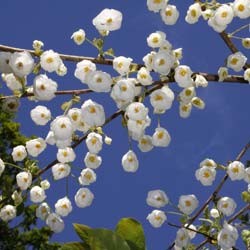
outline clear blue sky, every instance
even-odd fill
[[[250,87],[247,85],[215,83],[211,82],[206,89],[198,89],[197,94],[206,102],[206,109],[201,111],[194,109],[190,118],[184,120],[178,116],[178,105],[176,101],[172,109],[163,116],[161,123],[168,130],[172,137],[172,141],[169,147],[162,149],[156,148],[150,153],[140,153],[135,143],[132,148],[137,152],[140,165],[139,170],[134,174],[125,173],[121,166],[121,156],[128,151],[127,132],[122,128],[120,117],[104,128],[105,132],[113,138],[112,146],[105,146],[101,154],[103,158],[103,164],[97,171],[97,182],[89,186],[96,196],[92,207],[80,209],[74,205],[73,211],[65,220],[66,227],[62,233],[53,236],[53,240],[62,242],[78,240],[72,226],[74,222],[86,224],[92,227],[114,228],[118,220],[123,217],[134,217],[142,223],[145,230],[148,250],[164,250],[175,237],[176,230],[166,225],[159,229],[153,229],[146,220],[147,214],[152,210],[145,202],[148,190],[159,189],[165,190],[172,201],[177,203],[180,195],[194,193],[202,204],[212,191],[214,187],[203,187],[195,178],[194,173],[198,166],[200,161],[207,157],[225,165],[228,160],[233,160],[237,154],[250,138],[249,124],[250,124],[249,106]],[[106,48],[113,48],[117,56],[121,55],[133,58],[135,62],[142,63],[142,57],[151,50],[147,46],[146,38],[149,34],[157,30],[165,31],[167,38],[175,48],[182,47],[184,57],[180,63],[189,65],[195,71],[216,73],[230,52],[221,39],[203,20],[192,26],[184,22],[185,12],[192,1],[169,1],[177,6],[180,11],[180,18],[175,26],[166,26],[161,20],[160,16],[147,10],[146,1],[140,0],[136,1],[128,0],[84,1],[80,0],[68,1],[49,0],[37,1],[2,1],[0,18],[1,28],[1,44],[25,48],[31,48],[33,39],[43,40],[46,49],[53,49],[60,53],[91,56],[97,56],[96,52],[87,44],[76,46],[70,38],[72,33],[80,28],[85,30],[88,38],[93,38],[98,35],[92,24],[92,19],[105,7],[120,10],[123,14],[123,20],[122,29],[111,33],[106,42]],[[47,105],[47,103],[31,103],[23,100],[17,119],[22,123],[21,130],[27,135],[35,134],[45,138],[48,127],[38,127],[34,125],[29,116],[30,109],[38,104]],[[68,70],[67,77],[59,78],[54,74],[50,77],[58,81],[59,89],[72,89],[85,87],[73,75],[75,67],[75,63],[66,63]],[[246,188],[246,182],[234,183],[230,182],[221,190],[221,195],[232,197],[239,201],[239,193]],[[49,201],[52,206],[57,200],[65,195],[65,179],[52,184],[51,190],[47,192]],[[89,97],[96,100],[105,106],[106,114],[109,115],[117,109],[108,94],[95,95],[91,93]],[[55,159],[56,149],[50,146],[41,156],[41,168]],[[83,159],[86,152],[86,147],[83,143],[76,151],[78,155],[74,165],[80,167],[84,167]],[[54,116],[60,114],[60,105],[67,97],[61,97],[49,104]],[[69,189],[71,200],[79,187],[76,180],[71,179]],[[151,135],[156,125],[156,119],[151,112],[152,124],[148,131]],[[170,222],[176,221],[175,217],[168,217]],[[96,66],[100,69],[107,70],[107,67]],[[76,167],[72,173],[79,175]],[[222,175],[218,174],[216,184]],[[249,152],[244,159],[250,156]]]

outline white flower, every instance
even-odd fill
[[[156,53],[157,52],[153,51],[149,53],[143,57],[143,61],[145,65],[149,72],[150,71],[152,70],[152,65],[153,59],[156,54]]]
[[[77,192],[75,196],[75,202],[78,207],[83,208],[90,206],[92,203],[94,198],[94,194],[87,188],[80,188]]]
[[[166,25],[174,25],[177,21],[179,17],[179,12],[176,7],[177,6],[171,5],[165,5],[167,6],[163,8],[160,13],[163,21]]]
[[[129,119],[127,123],[127,125],[129,132],[130,136],[135,140],[139,140],[144,134],[145,130],[149,125],[150,127],[151,119],[147,116],[145,120],[135,120]]]
[[[62,149],[66,148],[67,147],[71,146],[72,140],[70,137],[69,139],[63,140],[56,140],[55,145],[56,143],[57,148]]]
[[[190,116],[192,109],[192,104],[190,103],[185,104],[185,103],[180,102],[179,109],[179,113],[180,117],[184,118],[188,118]]]
[[[193,83],[193,79],[191,78],[192,72],[189,66],[184,65],[180,65],[175,69],[175,73],[174,77],[176,82],[177,82],[178,86],[182,87],[183,88],[191,87]]]
[[[58,180],[66,177],[70,174],[71,169],[69,165],[68,164],[59,163],[55,164],[52,168],[52,172],[54,180]]]
[[[73,127],[70,118],[66,116],[57,116],[52,122],[50,127],[52,132],[54,133],[54,136],[56,140],[66,140],[70,138],[71,138],[73,131]]]
[[[188,247],[188,246],[190,243],[190,237],[188,229],[182,228],[180,228],[177,232],[176,238],[175,240],[175,244],[176,246],[181,248],[182,249]]]
[[[154,109],[154,113],[161,114],[165,112],[166,110],[171,108],[174,98],[174,93],[169,87],[165,86],[160,89],[153,91],[150,96],[150,102]]]
[[[46,202],[44,202],[40,204],[36,209],[36,217],[41,218],[39,219],[45,220],[48,215],[49,215],[51,210],[50,209],[50,208]]]
[[[16,76],[23,77],[28,75],[32,72],[34,65],[34,60],[30,54],[29,52],[25,51],[21,52],[16,52],[11,55],[10,59],[9,64],[13,71]]]
[[[30,115],[32,120],[38,125],[45,125],[49,122],[51,118],[51,114],[50,110],[46,107],[44,106],[38,105],[30,111]]]
[[[154,146],[159,147],[167,147],[169,144],[171,140],[171,138],[167,130],[161,127],[157,127],[159,128],[156,128],[154,133],[152,137],[152,142]]]
[[[227,27],[227,25],[222,25],[217,23],[214,15],[208,19],[208,25],[214,29],[214,31],[218,32],[219,33],[223,32]]]
[[[97,154],[93,154],[89,152],[88,152],[85,157],[84,160],[84,162],[87,168],[95,169],[99,168],[102,162],[102,160],[101,156],[95,155]]]
[[[130,68],[131,62],[134,60],[131,58],[127,58],[123,56],[118,56],[120,57],[116,57],[113,61],[113,66],[114,70],[115,70],[122,76],[128,73]]]
[[[224,198],[220,198],[217,204],[217,207],[220,212],[227,216],[231,216],[235,211],[237,205],[236,205],[235,201],[231,198],[227,197],[222,197]]]
[[[122,13],[119,11],[112,9],[107,9],[107,8],[103,10],[93,19],[92,23],[96,28],[96,29],[100,31],[104,30],[107,31],[112,31],[120,29],[122,20]]]
[[[238,232],[236,228],[231,225],[224,223],[223,227],[219,232],[217,238],[218,244],[221,248],[226,250],[230,249],[234,246],[235,246],[236,241],[238,238]]]
[[[19,90],[23,89],[21,88],[23,87],[21,82],[20,81],[13,73],[8,73],[10,74],[2,74],[2,77],[4,81],[5,81],[8,88],[13,91]]]
[[[215,20],[218,25],[227,25],[232,22],[234,15],[232,7],[226,4],[222,4],[215,12],[214,16]]]
[[[61,163],[73,162],[74,161],[76,156],[74,151],[71,147],[67,147],[62,149],[59,148],[57,154],[57,160]]]
[[[138,145],[139,149],[143,152],[148,152],[153,149],[152,137],[147,135],[142,136],[139,140]]]
[[[80,123],[82,118],[81,115],[81,109],[77,108],[72,108],[68,110],[67,115],[70,119],[74,129],[77,129]]]
[[[250,38],[249,37],[247,38],[242,39],[242,46],[247,49],[250,49]]]
[[[174,55],[176,60],[181,60],[183,55],[183,49],[181,48],[177,48],[179,49],[176,49],[172,51]]]
[[[169,200],[167,196],[164,191],[160,190],[151,190],[153,191],[149,191],[147,197],[146,201],[148,205],[154,207],[159,208],[164,207],[167,203],[168,205]]]
[[[159,49],[159,51],[162,51],[171,52],[172,48],[172,44],[167,40],[165,40]],[[182,48],[174,50],[173,51],[175,58],[179,58],[180,57],[181,59],[182,55]]]
[[[196,96],[196,92],[194,87],[189,87],[184,89],[180,92],[179,97],[181,102],[185,104],[187,104],[191,102],[192,98]]]
[[[7,222],[7,221],[11,220],[16,217],[16,207],[15,207],[11,205],[6,205],[2,207],[0,211],[0,217],[3,221]]]
[[[71,37],[77,45],[81,45],[85,40],[85,31],[81,29],[79,29],[79,30],[73,33]]]
[[[16,179],[18,187],[22,190],[27,190],[30,186],[32,183],[32,176],[30,172],[21,172],[16,175]]]
[[[227,67],[231,68],[232,69],[237,72],[241,71],[247,60],[247,56],[246,58],[241,52],[237,52],[235,53],[230,55],[227,59]]]
[[[96,176],[95,172],[91,169],[90,168],[86,168],[82,170],[80,175],[79,180],[78,178],[80,184],[83,185],[89,185],[94,182],[96,181]]]
[[[203,166],[205,167],[202,167],[196,170],[195,175],[197,180],[201,182],[203,186],[208,186],[212,185],[214,180],[215,180],[216,174],[216,170],[213,168],[207,166]]]
[[[46,179],[40,182],[40,184],[41,188],[45,190],[49,189],[50,187],[50,182]]]
[[[152,62],[152,68],[158,73],[164,75],[168,75],[170,71],[174,64],[175,60],[174,56],[168,52],[164,51],[160,51],[154,55]]]
[[[136,94],[135,83],[134,79],[129,78],[127,79],[122,79],[117,82],[112,89],[111,93],[111,97],[115,100],[119,100],[129,102],[133,101],[134,98]]]
[[[155,12],[159,12],[166,4],[166,0],[147,0],[147,6],[149,10]]]
[[[9,64],[12,53],[8,52],[0,52],[0,72],[7,74],[5,73],[12,73],[12,70]]]
[[[28,154],[34,157],[36,157],[45,150],[46,146],[46,142],[41,138],[36,138],[38,139],[33,139],[26,142],[26,147]]]
[[[41,66],[44,70],[50,72],[50,73],[58,70],[59,67],[62,63],[62,61],[58,53],[57,53],[52,50],[48,50],[48,51],[43,52],[41,56],[40,55],[40,60]]]
[[[195,195],[181,195],[179,199],[179,202],[178,207],[180,210],[182,212],[187,215],[189,215],[197,208],[199,203],[198,200]]]
[[[44,200],[46,197],[45,191],[40,187],[39,186],[35,186],[31,188],[30,193],[30,198],[33,203],[39,203],[43,201],[44,201]]]
[[[200,15],[201,17],[202,10],[201,12],[201,7],[199,3],[195,3],[195,4],[190,5],[185,18],[186,22],[190,24],[194,24],[194,23],[198,22]]]
[[[248,183],[249,185],[250,183],[250,167],[249,167],[245,169],[245,174],[244,181]],[[0,168],[1,170],[1,166]]]
[[[39,52],[44,45],[44,43],[43,42],[38,40],[34,40],[32,44],[32,46],[34,50]]]
[[[38,100],[45,101],[49,101],[55,97],[55,93],[57,90],[57,83],[54,81],[50,79],[45,75],[43,74],[36,76],[33,82],[33,91],[36,99]]]
[[[137,74],[137,79],[143,86],[147,86],[152,84],[153,81],[149,71],[147,68],[144,67],[140,68],[140,69]]]
[[[89,133],[86,140],[86,144],[88,149],[90,153],[97,154],[102,148],[103,143],[102,138],[102,136],[97,133],[93,132],[92,132],[90,133]]]
[[[249,68],[245,70],[244,73],[244,80],[248,81],[250,84],[250,68]]]
[[[216,162],[212,159],[207,158],[205,159],[201,162],[200,163],[200,168],[205,166],[209,167],[216,168],[217,166]]]
[[[20,98],[15,97],[12,97],[8,98],[2,101],[2,110],[6,112],[16,112],[18,109],[20,105],[20,100],[19,100]]]
[[[17,161],[22,161],[27,155],[27,153],[25,147],[23,145],[19,145],[19,146],[14,147],[12,153],[13,160],[16,162]]]
[[[122,159],[122,163],[123,169],[127,172],[136,172],[139,166],[139,164],[136,154],[131,150],[130,150],[124,155],[123,155]]]
[[[5,165],[2,159],[0,157],[0,176],[1,176],[5,169]]]
[[[60,217],[60,216],[55,213],[50,213],[46,219],[46,223],[50,228],[53,232],[57,233],[61,233],[59,232],[63,231],[64,227],[64,222]]]
[[[164,42],[166,38],[166,34],[164,32],[160,31],[156,31],[156,32],[150,34],[147,38],[147,43],[149,47],[154,48],[159,48],[163,45],[163,41]]]
[[[250,17],[250,1],[248,0],[235,0],[233,4],[233,10],[235,15],[242,19],[246,19],[246,18]]]
[[[191,239],[195,238],[197,229],[196,226],[195,226],[192,224],[188,226],[188,224],[183,225],[185,226],[188,232],[188,234],[190,238]],[[191,229],[193,230],[189,230],[189,228]],[[194,230],[196,231],[193,231]]]
[[[105,115],[103,106],[95,102],[90,99],[86,100],[81,107],[82,115],[83,120],[90,126],[101,126],[104,124],[105,120]]]
[[[129,119],[136,120],[142,120],[146,119],[146,118],[148,114],[148,108],[146,108],[144,104],[139,102],[132,102],[126,109],[126,114]]]
[[[220,215],[219,211],[215,208],[214,208],[210,210],[210,216],[213,218],[218,218]]]
[[[107,136],[105,136],[104,140],[105,144],[110,145],[112,144],[112,138],[111,138]]]
[[[64,217],[68,215],[72,210],[72,206],[70,200],[66,197],[59,199],[55,204],[55,212],[59,215]]]
[[[157,228],[161,227],[164,222],[165,222],[167,218],[164,212],[160,210],[153,210],[147,217],[147,219],[149,222],[153,227]]]
[[[53,131],[49,131],[47,135],[45,140],[47,144],[54,145],[56,142],[54,135],[54,132]]]
[[[239,161],[235,161],[231,163],[230,163],[227,168],[227,173],[232,181],[236,180],[240,180],[244,179],[245,175],[245,169],[244,165],[240,162]]]
[[[81,62],[77,63],[76,68],[74,74],[75,77],[79,79],[82,83],[86,83],[86,78],[88,75],[90,73],[96,70],[96,65],[90,61],[88,60],[82,60]]]
[[[204,76],[197,74],[195,80],[194,85],[195,83],[195,87],[206,87],[208,86],[208,82]]]
[[[102,71],[92,71],[94,72],[90,72],[86,77],[86,83],[87,83],[89,88],[94,91],[97,92],[109,92],[111,89],[112,80],[111,76],[107,73]]]
[[[193,97],[191,101],[192,105],[197,108],[200,109],[204,109],[205,108],[205,104],[203,100],[198,97]]]
[[[79,123],[76,129],[79,131],[81,131],[81,132],[85,133],[92,127],[84,121],[82,117],[82,110],[81,112],[81,118]]]
[[[224,81],[225,77],[226,79],[228,75],[228,69],[225,67],[220,67],[218,71],[219,81],[220,82]]]
[[[57,75],[62,76],[66,75],[67,73],[67,67],[62,63],[61,63],[56,71]]]

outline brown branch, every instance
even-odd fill
[[[238,49],[234,44],[228,35],[225,31],[224,31],[220,33],[219,32],[220,36],[225,43],[232,53],[235,53],[239,51]],[[246,63],[246,64],[243,68],[245,69],[250,68],[250,65]]]
[[[222,179],[219,184],[216,188],[215,190],[209,197],[200,209],[196,212],[194,216],[189,220],[188,225],[189,226],[195,221],[204,210],[211,201],[215,199],[218,193],[221,189],[228,178],[228,174],[226,174]],[[238,155],[235,160],[238,161],[242,160],[241,159],[249,148],[250,148],[250,142],[246,144],[246,145],[241,151]],[[175,243],[173,242],[168,248],[168,249],[172,249],[174,247]],[[196,248],[196,250],[198,249],[200,248]]]

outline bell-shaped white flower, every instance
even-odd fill
[[[33,203],[39,203],[43,201],[44,201],[44,200],[46,197],[45,191],[40,187],[39,186],[35,186],[31,188],[30,193],[30,198]]]
[[[80,29],[76,31],[72,34],[71,39],[73,39],[73,40],[77,45],[81,45],[85,40],[85,31],[82,29]]]
[[[46,223],[49,227],[54,233],[61,233],[59,232],[63,231],[64,227],[64,222],[61,218],[60,216],[55,213],[50,213],[46,219]]]
[[[148,69],[144,67],[140,68],[140,69],[137,74],[137,79],[143,86],[147,86],[152,84],[153,82],[153,80]]]
[[[142,120],[146,119],[146,118],[148,114],[148,108],[146,108],[144,104],[139,102],[132,102],[126,109],[126,114],[129,119],[136,120]]]
[[[174,56],[170,53],[165,51],[159,51],[159,52],[155,54],[152,60],[152,67],[154,71],[162,75],[168,75],[170,71],[174,64],[175,60]]]
[[[201,185],[208,186],[212,185],[214,180],[215,180],[216,175],[216,171],[215,168],[208,167],[207,165],[196,170],[195,175],[196,179],[202,183],[203,184]]]
[[[89,133],[86,140],[86,144],[90,153],[97,154],[98,154],[100,150],[101,151],[103,143],[102,136],[99,134],[94,132],[90,132],[92,133]]]
[[[164,205],[168,204],[169,200],[167,196],[164,191],[160,190],[151,190],[153,191],[149,191],[147,197],[146,201],[148,205],[156,208],[160,208],[166,206]]]
[[[17,161],[22,161],[27,155],[27,153],[25,147],[23,145],[19,145],[19,146],[14,147],[12,153],[13,160],[16,162]]]
[[[58,70],[58,69],[62,63],[62,61],[58,53],[57,53],[52,50],[48,50],[48,51],[43,52],[40,58],[41,67],[46,71],[50,72],[50,73]]]
[[[208,86],[208,82],[204,76],[197,74],[195,80],[194,84],[196,88],[197,87],[206,87]]]
[[[28,154],[34,157],[36,157],[45,150],[46,146],[46,142],[41,138],[36,138],[38,139],[33,139],[26,142],[26,147]]]
[[[48,216],[50,214],[51,210],[49,206],[46,202],[44,202],[40,204],[36,209],[36,217],[40,218],[41,220],[45,220]]]
[[[8,88],[13,91],[20,90],[24,87],[23,86],[21,82],[13,73],[8,73],[10,74],[2,74],[2,77],[4,81],[5,81]]]
[[[160,210],[153,210],[147,217],[147,219],[149,222],[153,227],[157,228],[161,227],[164,222],[165,222],[167,218],[164,212]]]
[[[89,88],[94,91],[97,92],[109,92],[111,89],[112,80],[111,76],[107,73],[102,71],[92,71],[94,72],[90,72],[86,77],[86,83],[87,83]]]
[[[247,61],[247,57],[245,57],[241,52],[237,52],[235,53],[230,55],[227,59],[227,67],[232,69],[237,72],[241,71],[243,68],[243,67]]]
[[[95,102],[90,99],[86,100],[81,107],[82,115],[83,120],[90,126],[101,126],[104,124],[105,120],[105,115],[103,106]]]
[[[234,213],[237,206],[235,202],[232,198],[228,197],[222,197],[224,198],[220,198],[217,204],[217,207],[219,211],[223,214],[227,216],[231,216]]]
[[[59,199],[55,204],[55,212],[59,215],[64,217],[68,215],[72,210],[72,206],[70,200],[66,197]]]
[[[79,79],[82,83],[86,83],[86,77],[92,72],[96,70],[96,65],[90,61],[88,60],[82,60],[81,62],[77,63],[76,68],[74,74],[75,77]]]
[[[175,5],[165,5],[167,6],[163,8],[160,13],[163,21],[166,25],[174,25],[177,21],[179,17],[179,12]]]
[[[22,172],[21,172],[16,175],[16,179],[18,187],[22,190],[27,190],[30,186],[32,183],[32,176],[30,172],[24,172],[26,171]]]
[[[156,128],[154,133],[152,137],[152,142],[154,146],[159,147],[166,147],[170,144],[171,140],[171,138],[167,130],[161,127],[157,127],[159,128]]]
[[[101,31],[105,30],[106,31],[112,31],[120,29],[122,21],[122,13],[119,11],[112,9],[107,9],[107,8],[103,10],[93,19],[92,24],[95,26],[97,30]]]
[[[136,154],[131,150],[129,150],[122,158],[122,163],[123,169],[127,172],[136,172],[139,166],[139,164]]]
[[[192,109],[192,104],[190,103],[185,104],[185,103],[180,102],[179,109],[179,111],[180,117],[184,118],[188,118],[190,116]]]
[[[75,160],[76,156],[74,151],[71,147],[67,147],[65,148],[59,148],[57,154],[57,159],[60,163],[64,163],[73,162]]]
[[[102,162],[102,160],[101,156],[95,155],[97,154],[93,154],[89,152],[88,152],[85,157],[84,160],[84,162],[87,168],[95,169],[99,168]]]
[[[80,175],[79,180],[78,178],[80,184],[83,185],[89,185],[94,182],[96,181],[96,176],[95,172],[91,169],[90,168],[86,168],[82,170]]]
[[[30,111],[30,115],[32,120],[38,125],[42,125],[41,126],[45,125],[49,122],[51,118],[51,114],[50,110],[46,107],[44,106],[38,105]]]
[[[160,48],[165,40],[166,38],[166,34],[164,32],[160,31],[156,31],[156,32],[150,34],[147,38],[147,43],[149,47],[154,48]]]
[[[158,1],[152,0],[147,0],[147,6],[149,10],[155,12],[159,12],[166,4],[166,0],[156,0]]]
[[[238,17],[242,19],[246,19],[246,18],[250,17],[250,1],[248,0],[235,0],[233,4],[233,8],[234,14]]]
[[[156,54],[156,53],[157,52],[153,51],[149,53],[144,56],[143,59],[142,59],[148,71],[151,71],[153,69],[152,66],[153,59]]]
[[[187,215],[188,215],[192,214],[195,209],[197,208],[199,203],[198,200],[195,195],[181,195],[179,199],[179,202],[178,207],[180,210],[182,212]]]
[[[191,87],[193,84],[193,79],[191,78],[192,72],[189,66],[183,65],[179,65],[175,70],[175,74],[174,76],[175,80],[180,87],[185,88]]]
[[[45,101],[49,101],[55,97],[55,93],[57,90],[57,83],[54,81],[48,78],[46,75],[43,74],[36,76],[33,82],[33,89],[35,97],[38,100]]]
[[[196,3],[191,5],[190,5],[185,18],[185,21],[190,24],[194,24],[194,23],[198,22],[199,18],[200,17],[202,12],[201,8],[200,3]]]
[[[16,216],[16,207],[11,205],[6,205],[2,207],[0,211],[0,219],[1,219],[6,222],[7,222],[15,218]]]
[[[184,228],[180,228],[177,232],[175,241],[175,245],[181,249],[185,248],[184,249],[188,247],[190,243],[190,237],[188,229]]]
[[[244,179],[245,175],[245,168],[243,164],[244,163],[242,163],[238,161],[233,161],[235,162],[230,163],[227,168],[227,173],[232,181],[236,180],[240,180]]]
[[[80,188],[77,192],[75,196],[75,202],[78,207],[83,208],[90,206],[92,203],[94,198],[94,194],[87,188]]]
[[[113,61],[113,66],[114,70],[115,70],[122,76],[128,73],[130,68],[130,66],[133,60],[132,58],[127,58],[123,56],[118,56],[120,57],[115,57]]]
[[[68,164],[58,163],[54,165],[53,164],[52,171],[52,172],[54,180],[58,180],[66,177],[70,174],[71,170],[70,166]]]
[[[230,6],[226,4],[222,4],[215,12],[214,17],[217,24],[222,25],[227,25],[232,22],[234,15],[233,8]]]
[[[25,51],[21,52],[16,52],[11,55],[10,59],[9,64],[13,71],[15,75],[20,77],[24,77],[28,75],[32,72],[34,65],[34,60],[28,51]]]

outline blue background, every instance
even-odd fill
[[[194,172],[204,158],[212,158],[219,163],[224,164],[229,160],[233,160],[250,138],[249,124],[250,120],[249,109],[249,102],[250,88],[247,84],[227,83],[215,83],[211,82],[207,88],[198,89],[197,94],[206,102],[206,109],[201,111],[193,109],[191,117],[187,119],[180,118],[178,112],[178,104],[175,100],[174,107],[161,118],[161,125],[167,129],[173,138],[169,148],[155,148],[152,152],[146,153],[139,152],[137,145],[133,143],[133,148],[137,154],[140,162],[139,170],[134,174],[125,173],[121,166],[121,156],[128,151],[128,146],[126,130],[121,126],[121,117],[106,126],[104,130],[113,140],[111,147],[105,145],[101,155],[103,159],[103,165],[97,171],[97,182],[89,186],[95,195],[95,199],[91,207],[83,209],[78,208],[74,205],[73,211],[65,220],[66,227],[63,232],[52,237],[53,241],[65,242],[78,240],[77,236],[73,230],[72,223],[82,223],[94,227],[114,228],[119,219],[123,217],[134,217],[142,223],[145,231],[148,250],[165,250],[175,237],[176,230],[166,225],[159,229],[153,229],[146,220],[146,216],[152,210],[145,202],[147,192],[153,189],[161,189],[165,191],[173,202],[177,204],[180,195],[194,193],[202,204],[215,187],[204,187],[195,179]],[[97,56],[96,50],[86,43],[80,46],[75,45],[70,38],[73,32],[81,28],[85,30],[87,37],[91,39],[98,35],[92,23],[92,19],[104,8],[113,8],[119,10],[123,13],[122,29],[111,33],[106,40],[106,48],[113,48],[117,56],[121,55],[133,58],[134,62],[142,63],[142,57],[151,50],[147,47],[146,38],[149,34],[157,30],[164,31],[174,48],[182,47],[184,56],[180,63],[189,65],[193,71],[216,73],[219,67],[224,65],[224,61],[230,52],[218,35],[202,19],[197,25],[188,25],[184,20],[188,7],[193,1],[169,1],[176,5],[180,12],[180,18],[175,26],[166,26],[161,20],[160,15],[147,10],[146,1],[140,0],[136,1],[128,0],[84,1],[80,0],[68,1],[49,0],[37,1],[28,0],[24,1],[13,0],[11,1],[2,1],[0,18],[1,28],[1,44],[30,49],[35,39],[44,41],[45,49],[53,49],[60,53],[89,56]],[[29,114],[30,110],[37,105],[48,105],[51,109],[54,117],[61,114],[60,105],[63,101],[70,100],[65,96],[61,96],[49,103],[42,102],[36,103],[23,100],[16,119],[21,122],[21,130],[26,135],[35,134],[45,138],[50,126],[38,127],[32,121]],[[59,90],[85,88],[74,76],[75,63],[65,62],[68,69],[68,75],[62,78],[53,73],[49,76],[58,82]],[[247,189],[246,182],[228,182],[221,191],[221,196],[231,196],[239,202],[238,209],[242,206],[240,199],[240,192]],[[66,180],[62,180],[52,184],[51,189],[47,192],[49,204],[53,207],[55,202],[66,194]],[[91,98],[105,106],[106,116],[111,115],[116,109],[114,102],[110,98],[108,94],[82,96],[82,101]],[[84,143],[76,149],[77,157],[72,171],[77,177],[84,166],[83,159],[87,151]],[[41,156],[41,169],[56,158],[56,147],[48,146],[46,151]],[[72,202],[75,193],[79,187],[76,179],[70,178],[69,192]],[[155,116],[151,113],[152,123],[147,133],[152,134],[157,124]],[[231,30],[240,24],[238,19],[231,25]],[[108,67],[97,65],[97,68],[111,72]],[[175,216],[169,216],[167,221],[176,222]],[[215,183],[218,183],[223,174],[219,172]],[[242,50],[245,54],[249,57],[249,51]],[[45,176],[52,180],[50,172]],[[6,94],[11,94],[7,89],[3,88]],[[166,207],[165,211],[174,209]],[[29,78],[30,85],[33,79]],[[202,240],[201,236],[196,241]],[[249,156],[248,152],[244,160]]]

